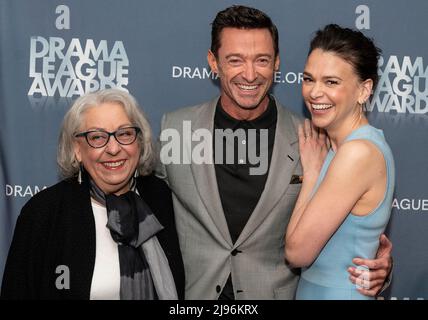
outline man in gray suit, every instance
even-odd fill
[[[208,56],[208,62],[213,72],[217,73],[220,79],[221,91],[220,97],[200,105],[186,108],[164,115],[162,120],[161,143],[161,166],[157,173],[165,178],[173,192],[173,199],[180,245],[184,260],[186,280],[186,299],[293,299],[300,271],[291,269],[284,263],[284,238],[287,225],[301,185],[302,168],[299,162],[297,127],[300,121],[299,117],[283,107],[269,92],[272,85],[274,72],[279,68],[278,32],[270,18],[259,10],[241,6],[233,6],[218,13],[212,25],[212,41]],[[390,268],[390,244],[388,240],[375,260],[361,260],[372,268],[371,277],[373,287],[365,293],[373,295],[379,290]],[[351,276],[354,281],[357,274],[351,272]]]

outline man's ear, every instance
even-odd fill
[[[218,70],[217,59],[214,54],[211,50],[208,50],[207,59],[209,65],[212,71],[213,72],[217,74],[218,74]]]
[[[280,59],[279,54],[278,54],[275,59],[274,68],[275,71],[278,71],[280,66]]]

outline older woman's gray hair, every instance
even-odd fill
[[[123,106],[124,110],[132,124],[140,128],[142,133],[138,135],[137,140],[141,148],[141,153],[137,169],[140,175],[148,175],[153,169],[155,158],[151,128],[144,114],[139,107],[135,98],[130,94],[125,91],[118,89],[105,89],[95,92],[86,94],[77,99],[65,116],[60,133],[57,157],[57,161],[60,173],[63,178],[68,178],[78,175],[80,165],[75,156],[74,147],[74,136],[81,128],[82,121],[84,112],[89,108],[98,106],[103,103],[117,103]]]

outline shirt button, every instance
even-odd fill
[[[219,285],[217,285],[216,288],[217,293],[220,293],[221,291],[221,286]]]
[[[242,144],[245,145],[246,144],[246,140],[242,140]]]
[[[238,250],[239,249],[234,249],[231,253],[232,256],[236,256],[237,254],[243,252]]]

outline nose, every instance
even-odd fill
[[[323,95],[322,86],[319,82],[314,82],[311,88],[309,93],[311,98],[315,100]]]
[[[114,136],[110,136],[109,140],[106,146],[105,147],[105,151],[111,155],[115,155],[119,153],[121,151],[121,147],[117,140],[116,140]]]
[[[257,77],[257,74],[256,69],[252,62],[250,61],[245,64],[245,69],[243,73],[243,77],[246,81],[250,83],[254,81]]]

